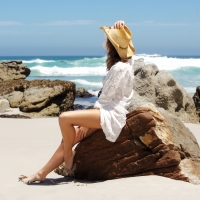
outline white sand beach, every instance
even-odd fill
[[[61,177],[53,172],[49,174],[45,183],[27,185],[17,181],[20,175],[30,175],[36,171],[45,164],[59,144],[61,139],[61,135],[57,121],[57,118],[24,119],[6,119],[0,118],[0,170],[1,168],[0,175],[1,179],[0,184],[0,200],[38,200],[73,199],[93,199],[97,200],[116,199],[140,199],[138,200],[147,199],[167,199],[196,200],[200,199],[200,185],[195,185],[181,181],[178,181],[167,178],[156,176],[149,176],[125,178],[115,180],[111,180],[99,182],[92,182],[75,180]],[[196,124],[184,124],[193,132],[200,145],[200,125]]]

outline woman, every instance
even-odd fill
[[[103,129],[106,137],[110,142],[115,142],[126,122],[127,107],[129,104],[133,94],[132,85],[133,76],[132,67],[129,62],[135,50],[131,40],[132,35],[128,28],[125,25],[124,21],[117,21],[113,27],[101,27],[106,36],[105,47],[107,51],[107,67],[108,73],[103,82],[103,87],[102,92],[99,98],[96,102],[93,109],[77,111],[73,111],[63,112],[59,117],[59,123],[63,139],[60,145],[52,157],[45,166],[36,173],[29,177],[23,176],[19,179],[26,183],[30,183],[36,181],[44,181],[47,175],[65,161],[65,170],[70,173],[73,163],[73,159],[75,152],[71,149],[74,145],[99,129]],[[81,127],[75,129],[73,125]]]

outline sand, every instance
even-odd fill
[[[33,200],[40,200],[80,199],[104,200],[109,199],[157,199],[161,200],[168,199],[188,199],[193,200],[200,199],[200,185],[195,185],[181,181],[178,181],[167,178],[156,176],[149,176],[125,178],[120,179],[97,182],[80,181],[63,177],[58,175],[53,172],[48,175],[46,183],[28,185],[18,182],[18,178],[21,174],[26,175],[30,175],[42,167],[54,152],[61,140],[61,136],[58,124],[56,118],[26,119],[6,119],[0,118],[0,178],[0,200]],[[200,125],[194,124],[184,124],[193,132],[200,145]]]

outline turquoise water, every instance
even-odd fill
[[[106,64],[105,66],[106,57],[98,56],[6,56],[0,57],[0,61],[9,60],[20,60],[31,69],[31,73],[27,80],[42,79],[48,79],[53,80],[57,79],[76,82],[76,87],[83,87],[91,93],[97,96],[98,92],[102,86],[102,80],[105,75],[106,77]],[[134,56],[133,59],[136,60],[140,58],[143,58],[146,64],[153,63],[157,65],[160,70],[165,70],[169,71],[176,80],[193,96],[197,86],[200,85],[200,56],[171,56],[140,54]],[[95,98],[85,99],[85,102],[94,102],[97,97]],[[79,102],[80,98],[75,101]]]

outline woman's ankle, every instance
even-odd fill
[[[71,151],[70,153],[66,155],[64,160],[65,162],[65,168],[68,172],[69,171],[71,170],[73,166],[73,162],[74,156],[75,155],[74,151]]]
[[[70,158],[74,156],[73,150],[68,150],[70,151],[67,151],[64,155],[65,158]]]
[[[40,178],[44,180],[46,178],[47,174],[48,173],[44,173],[46,172],[42,169],[37,172],[37,173]]]

